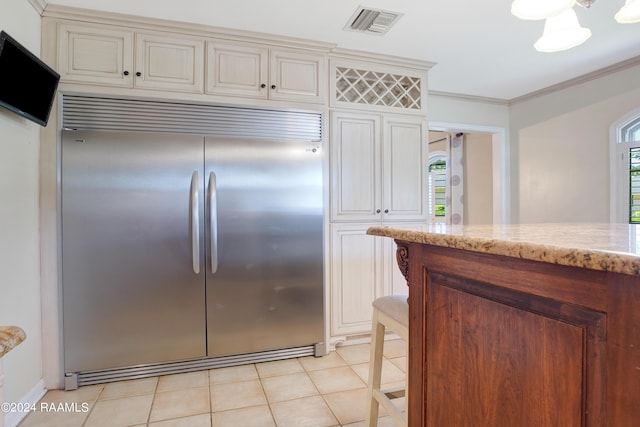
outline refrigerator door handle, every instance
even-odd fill
[[[200,272],[200,227],[199,208],[198,185],[199,187],[198,178],[198,172],[197,170],[192,173],[190,192],[190,210],[191,232],[192,256],[192,266],[194,273],[199,274]]]
[[[217,219],[217,182],[215,173],[212,171],[209,177],[209,185],[208,185],[210,209],[209,210],[210,214],[209,218],[210,222],[210,246],[211,268],[211,273],[216,273],[218,268],[218,242]]]

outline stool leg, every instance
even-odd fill
[[[405,403],[404,424],[402,425],[407,426],[408,424],[408,417],[409,411],[408,413],[409,395],[409,383],[408,385],[409,377],[408,375],[409,371],[409,347],[408,336],[404,338],[406,347],[405,368],[406,375],[405,376]]]
[[[369,427],[377,427],[379,405],[377,400],[373,397],[373,389],[379,390],[381,385],[381,380],[385,326],[378,321],[378,311],[374,310],[373,316],[371,340],[371,347],[368,382],[367,405],[367,412],[365,425]]]

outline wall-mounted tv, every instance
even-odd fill
[[[42,126],[46,127],[60,77],[57,73],[5,32],[1,30],[0,35],[0,106],[16,113]]]

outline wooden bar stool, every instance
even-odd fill
[[[400,336],[408,344],[408,309],[407,296],[393,295],[378,298],[373,303],[373,317],[371,341],[371,351],[369,371],[367,403],[367,416],[365,425],[371,427],[377,426],[379,408],[381,404],[394,420],[398,426],[407,426],[407,413],[405,404],[404,411],[391,401],[404,396],[406,401],[406,380],[405,387],[391,390],[381,390],[381,383],[383,352],[385,332],[387,328]]]

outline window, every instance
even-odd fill
[[[640,141],[640,117],[638,117],[628,123],[620,129],[620,142],[629,142]]]
[[[611,128],[615,133],[615,148],[612,152],[611,172],[612,180],[611,194],[612,198],[612,222],[625,222],[635,224],[640,224],[640,111],[637,111],[618,122]]]
[[[640,147],[629,148],[629,164],[628,168],[629,172],[629,223],[640,224]]]
[[[430,158],[428,169],[428,197],[429,215],[431,222],[438,223],[446,223],[447,211],[446,205],[447,185],[446,156],[437,155]]]

